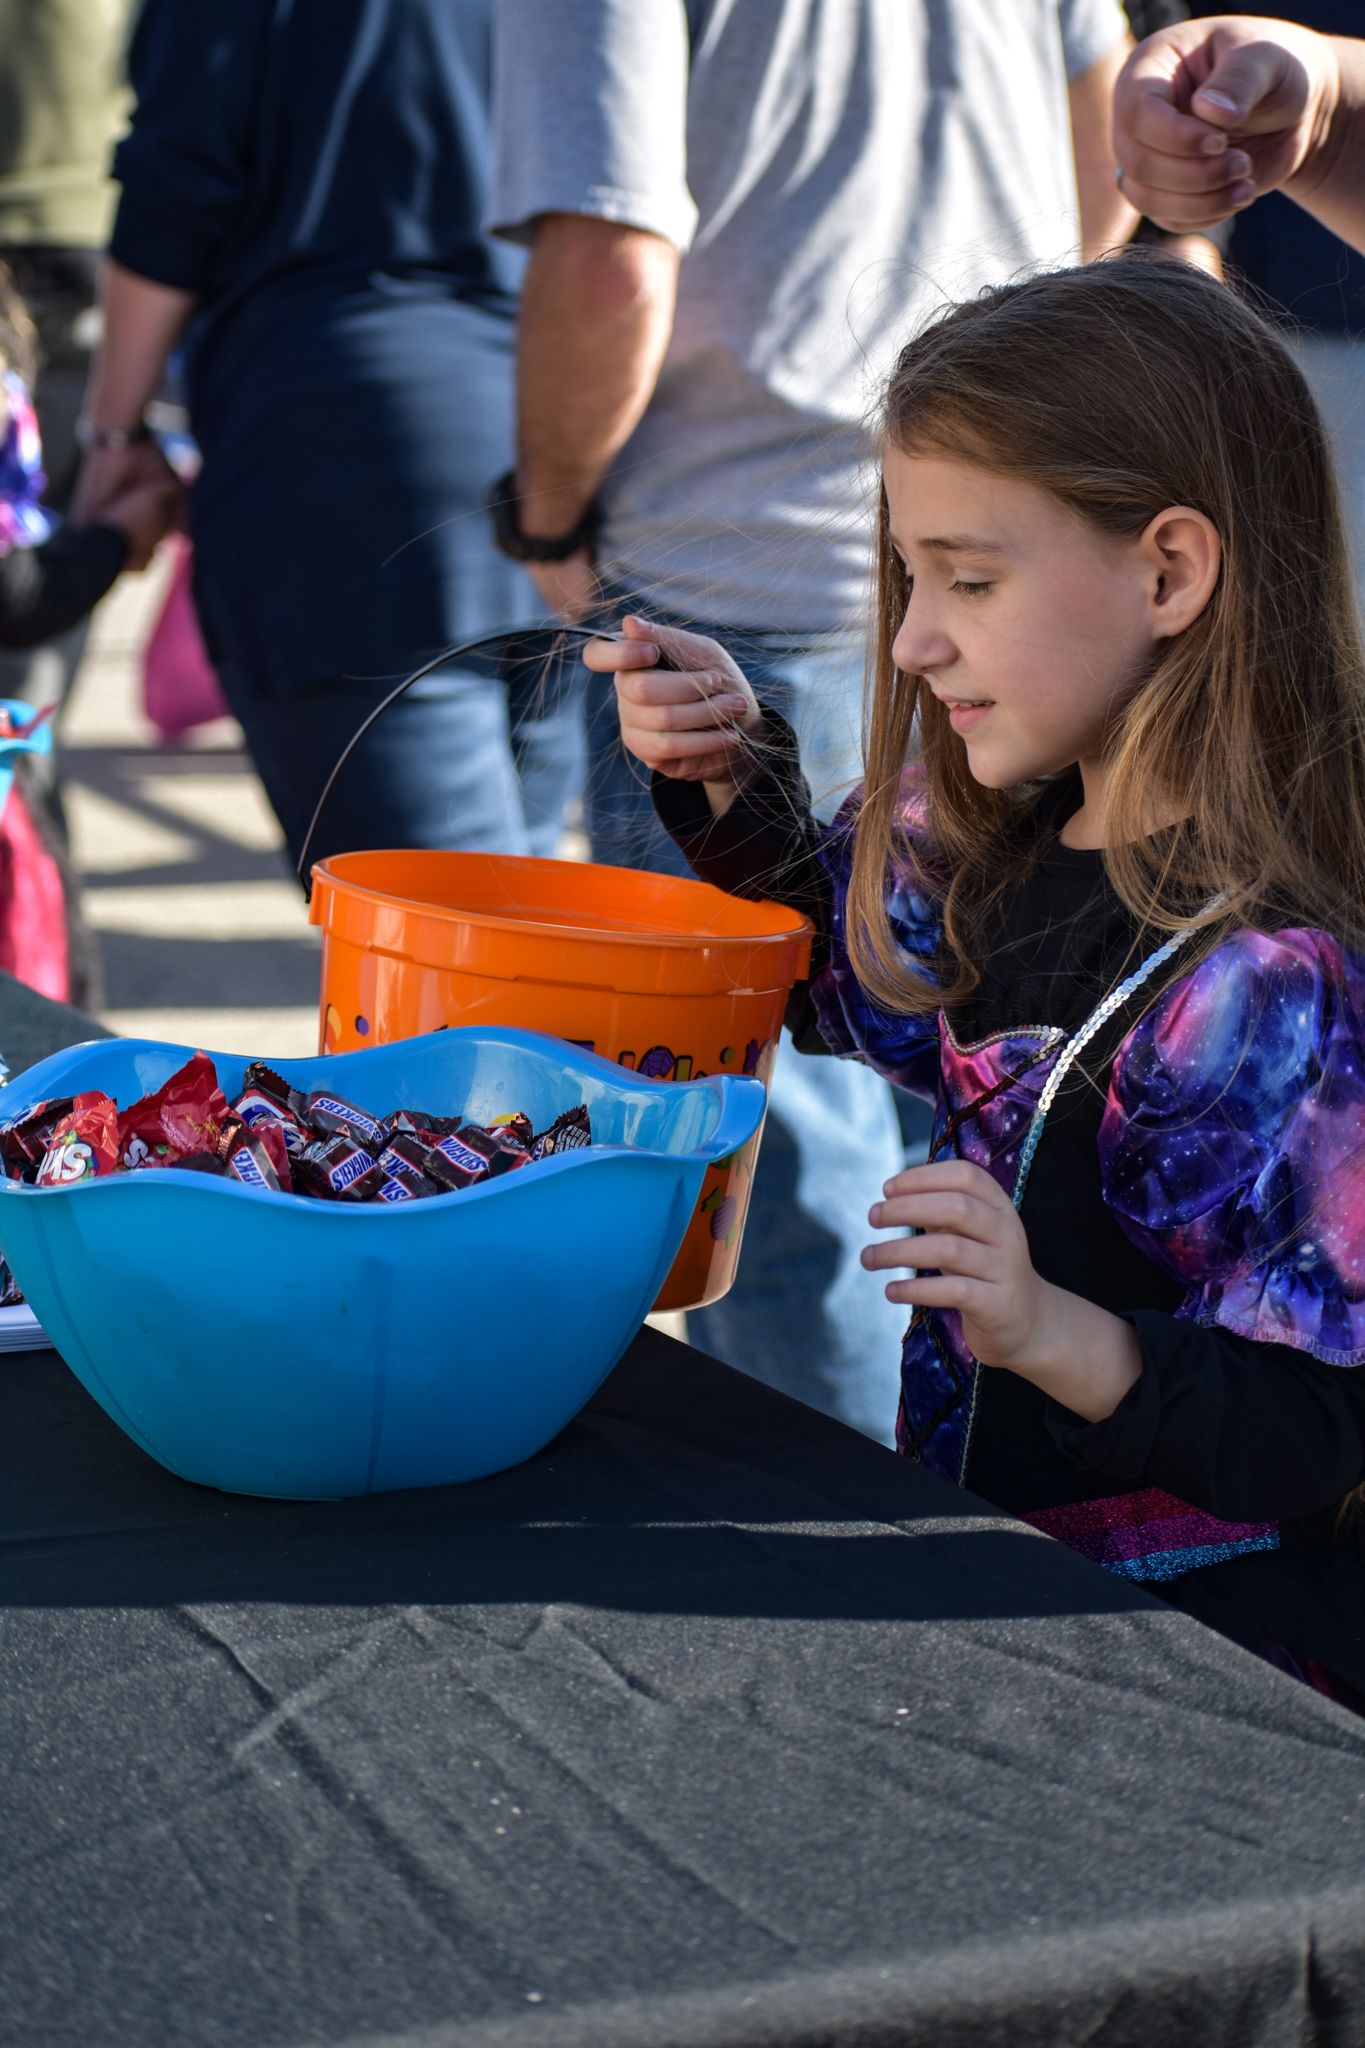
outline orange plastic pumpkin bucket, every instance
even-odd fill
[[[314,866],[310,916],[323,930],[320,1052],[349,1051],[457,1025],[492,1024],[546,1031],[656,1079],[728,1071],[768,1079],[792,982],[808,972],[812,927],[800,914],[774,903],[750,903],[698,882],[582,863],[443,851],[379,851],[337,855]],[[733,1284],[761,1131],[742,1150],[708,1169],[696,1215],[655,1305],[660,1310],[702,1306],[719,1298]]]

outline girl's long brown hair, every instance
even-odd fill
[[[1112,722],[1105,863],[1117,893],[1142,924],[1162,934],[1202,917],[1204,949],[1233,926],[1304,921],[1365,943],[1365,666],[1339,500],[1323,425],[1302,377],[1275,329],[1230,290],[1184,264],[1143,253],[994,290],[949,312],[901,351],[883,403],[883,444],[909,452],[949,453],[1044,489],[1104,535],[1133,539],[1167,506],[1190,505],[1209,516],[1223,541],[1220,580],[1201,619],[1170,643]],[[847,938],[857,976],[883,1008],[903,1014],[961,1002],[972,992],[989,908],[1027,861],[1017,829],[1038,788],[996,792],[972,781],[965,749],[924,679],[899,672],[890,651],[909,597],[906,573],[891,545],[883,493],[878,540],[877,614],[865,744],[866,783],[857,828],[848,903]],[[917,730],[927,773],[930,838],[951,879],[946,903],[947,975],[942,987],[910,972],[884,910],[888,860],[914,861],[896,821],[898,788]]]

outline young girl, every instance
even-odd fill
[[[651,769],[658,811],[699,875],[740,895],[775,896],[808,912],[820,933],[813,975],[788,1014],[802,1049],[859,1057],[937,1104],[931,1163],[896,1176],[868,1220],[916,1233],[869,1246],[867,1268],[906,1271],[886,1292],[913,1310],[903,1354],[900,1448],[1348,1702],[1365,1709],[1365,1552],[1351,1503],[1365,1466],[1365,672],[1330,457],[1308,390],[1274,331],[1221,286],[1182,264],[1139,256],[1008,286],[951,311],[901,353],[884,400],[876,646],[863,787],[824,832],[813,822],[792,736],[715,643],[627,620],[625,642],[594,642],[590,664],[616,672],[624,743]]]

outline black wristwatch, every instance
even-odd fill
[[[484,503],[491,517],[495,544],[503,555],[520,562],[560,563],[595,540],[600,511],[594,498],[572,530],[563,535],[551,537],[531,537],[522,533],[518,517],[519,498],[516,491],[515,472],[511,470],[488,488]]]

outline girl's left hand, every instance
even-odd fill
[[[985,1169],[961,1160],[910,1168],[885,1184],[886,1199],[873,1206],[868,1221],[876,1229],[907,1226],[924,1234],[879,1242],[865,1248],[860,1257],[868,1271],[914,1267],[911,1277],[886,1285],[887,1299],[907,1304],[955,1308],[961,1313],[966,1341],[981,1362],[1010,1367],[1030,1356],[1045,1311],[1044,1285],[1033,1268],[1024,1228],[1008,1197]]]
[[[1017,1372],[1087,1421],[1099,1421],[1110,1414],[1142,1374],[1142,1349],[1131,1323],[1040,1278],[1033,1267],[1024,1228],[1008,1196],[983,1168],[959,1160],[909,1169],[885,1183],[885,1199],[872,1207],[868,1221],[877,1230],[902,1226],[923,1234],[878,1242],[865,1248],[860,1258],[868,1271],[913,1267],[910,1278],[889,1283],[884,1292],[894,1302],[959,1310],[966,1342],[979,1362]]]

